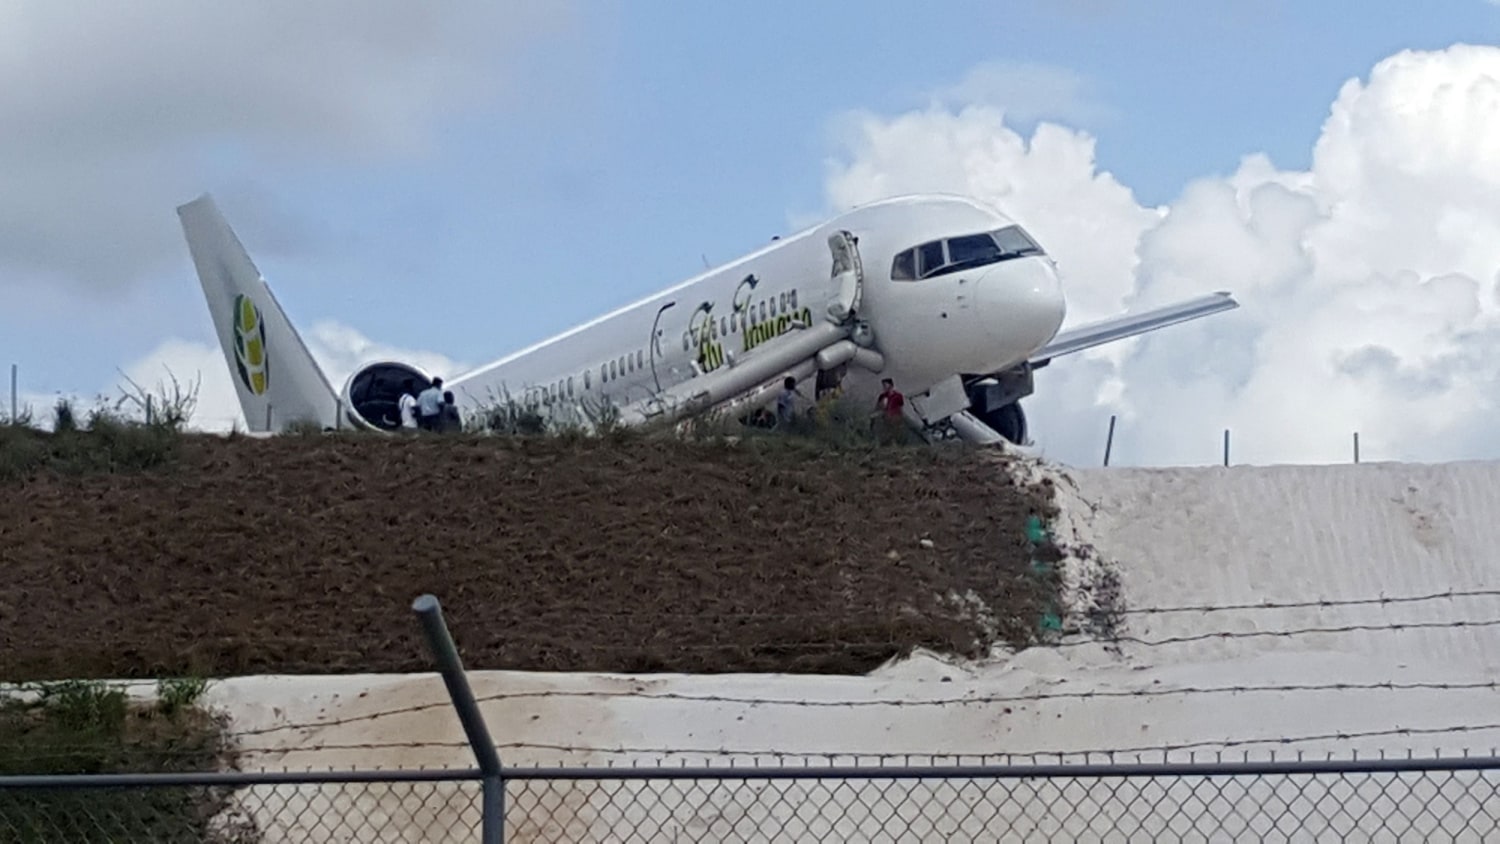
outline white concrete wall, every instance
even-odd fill
[[[1500,693],[1486,685],[1500,679],[1500,625],[1391,630],[1391,624],[1500,621],[1500,598],[1472,598],[1385,605],[1130,616],[1124,633],[1141,639],[1360,625],[1383,629],[1332,634],[1221,638],[1178,644],[1038,648],[966,666],[923,656],[865,677],[552,675],[484,672],[472,680],[506,764],[773,764],[895,762],[961,753],[966,761],[1027,761],[1016,756],[1117,750],[1121,759],[1269,755],[1488,751],[1500,742],[1500,729],[1454,730],[1500,724]],[[1119,568],[1127,607],[1357,599],[1500,587],[1494,548],[1500,536],[1500,464],[1472,464],[1071,471],[1061,481],[1064,541],[1092,544]],[[471,765],[441,682],[427,677],[249,678],[226,681],[212,693],[242,731],[273,730],[245,737],[250,766],[303,768]],[[724,831],[711,825],[751,817],[767,838],[798,838],[797,815],[826,804],[841,837],[877,827],[885,816],[861,806],[904,789],[932,790],[957,805],[1006,792],[875,781],[862,785],[787,783],[751,794],[679,783],[632,785],[673,795],[667,804],[616,802],[664,814],[656,841]],[[555,826],[532,829],[516,840],[608,840],[612,814],[599,804],[608,789],[587,783],[553,786]],[[955,809],[954,826],[932,840],[988,840],[999,824],[990,810]],[[1087,839],[1093,810],[1073,814],[1086,782],[1041,825]],[[1121,785],[1114,781],[1089,787],[1101,817],[1125,823],[1147,803],[1107,802]],[[1021,785],[999,819],[1020,820],[1046,805],[1047,783]],[[1221,691],[1227,687],[1393,683],[1479,687]],[[449,824],[469,801],[457,800],[420,825]],[[904,811],[935,812],[939,801],[910,802]],[[1269,799],[1230,791],[1225,804]],[[512,799],[523,804],[537,796],[516,784]],[[370,797],[396,813],[408,803]],[[368,716],[426,704],[433,707],[375,718]],[[1367,780],[1373,801],[1385,783]],[[278,727],[325,721],[305,730]]]

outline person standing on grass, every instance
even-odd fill
[[[439,427],[443,404],[443,378],[435,377],[428,388],[422,391],[417,397],[418,425],[424,430],[436,432]]]
[[[778,425],[784,426],[789,425],[794,420],[797,394],[796,389],[796,378],[787,375],[783,383],[783,389],[777,398],[776,411]]]
[[[871,423],[879,435],[897,440],[905,423],[903,418],[904,396],[894,388],[893,380],[885,377],[881,383],[883,388],[876,400],[876,417]]]
[[[904,395],[894,388],[893,380],[889,378],[884,378],[881,383],[883,388],[877,399],[877,411],[883,415],[887,421],[898,421],[902,419],[904,404]]]
[[[417,429],[417,401],[414,390],[415,384],[413,379],[408,378],[403,383],[402,393],[398,401],[401,428],[408,431]]]
[[[439,430],[444,433],[455,433],[462,430],[462,419],[456,406],[454,394],[450,391],[444,391],[443,396],[443,402],[440,413]]]

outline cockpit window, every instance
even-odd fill
[[[1022,229],[1018,226],[1009,226],[993,233],[996,242],[1000,248],[1004,258],[1044,254],[1042,248]]]
[[[915,249],[910,249],[897,255],[892,265],[891,278],[895,280],[916,280],[915,263]]]
[[[965,235],[930,242],[898,255],[893,265],[892,278],[896,280],[924,279],[1020,257],[1045,255],[1040,246],[1018,226],[1012,225],[990,232]],[[917,257],[917,267],[911,267],[914,252]],[[913,276],[904,274],[915,271]]]
[[[949,264],[971,266],[980,265],[998,260],[1001,250],[990,233],[951,238],[948,242]]]
[[[944,255],[944,246],[943,241],[935,241],[923,245],[918,248],[919,260],[919,277],[924,278],[934,275],[946,262]]]

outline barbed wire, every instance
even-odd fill
[[[1310,627],[1280,630],[1222,631],[1148,639],[1134,636],[1119,636],[1075,639],[1052,643],[1050,647],[1075,647],[1094,644],[1115,644],[1126,643],[1149,647],[1188,643],[1217,639],[1233,639],[1271,637],[1291,638],[1308,635],[1341,634],[1357,632],[1394,632],[1424,629],[1478,628],[1500,626],[1500,619],[1477,620],[1456,620],[1441,622],[1418,622],[1371,624],[1355,624],[1326,627]]]
[[[1449,590],[1441,592],[1392,597],[1382,595],[1373,597],[1334,599],[1313,599],[1297,601],[1277,602],[1265,601],[1254,603],[1211,605],[1196,605],[1125,608],[1118,612],[1122,615],[1143,615],[1185,613],[1207,613],[1233,611],[1272,610],[1348,607],[1352,606],[1405,604],[1447,599],[1490,597],[1500,597],[1500,589]]]
[[[1290,745],[1314,742],[1339,741],[1396,736],[1434,736],[1500,731],[1500,724],[1460,725],[1434,727],[1397,727],[1356,731],[1339,731],[1296,736],[1236,738],[1086,750],[1036,750],[988,753],[938,754],[880,751],[799,751],[718,747],[597,746],[525,741],[505,741],[494,744],[497,750],[535,750],[562,753],[656,757],[695,756],[704,757],[749,756],[776,759],[829,759],[850,758],[888,760],[1017,757],[1065,757],[1089,754],[1109,756],[1139,755],[1199,750],[1211,748],[1227,749],[1263,745]],[[471,747],[466,741],[408,741],[302,745],[290,747],[240,749],[242,754],[265,755],[317,752],[362,752],[390,750],[454,749]]]
[[[1268,601],[1220,604],[1169,605],[1119,608],[1111,613],[1123,616],[1262,611],[1300,609],[1324,609],[1378,605],[1397,605],[1471,598],[1500,598],[1500,589],[1449,590],[1439,592],[1400,596],[1383,595],[1346,598],[1324,598],[1282,601]],[[842,623],[872,619],[890,621],[890,615],[880,611],[867,611],[859,614],[833,616],[826,610],[817,612],[771,613],[754,610],[727,609],[721,610],[707,609],[692,611],[678,609],[672,612],[671,617],[697,620],[716,619],[739,621],[775,621],[832,620]],[[615,610],[600,610],[586,606],[558,606],[539,612],[527,612],[530,618],[580,617],[641,620],[659,624],[664,617],[659,611]]]
[[[815,709],[844,708],[923,708],[983,705],[1019,705],[1061,700],[1078,700],[1259,693],[1287,694],[1349,691],[1500,691],[1500,680],[1462,682],[1341,682],[1286,684],[1245,684],[1116,690],[1083,690],[1021,694],[973,695],[920,699],[888,698],[818,700],[672,692],[646,692],[603,690],[543,690],[493,693],[476,697],[476,703],[485,703],[543,699],[654,700],[722,705],[769,706]],[[228,733],[229,738],[242,739],[295,731],[313,731],[453,707],[448,699],[341,718],[273,726]]]
[[[1194,762],[1200,753],[1213,754],[1215,762],[1223,762],[1225,750],[1240,749],[1242,761],[1250,761],[1253,745],[1275,745],[1267,750],[1270,760],[1276,761],[1277,748],[1301,743],[1399,736],[1462,735],[1500,730],[1500,724],[1462,725],[1431,727],[1398,727],[1357,731],[1342,731],[1298,736],[1234,738],[1102,749],[1048,750],[942,753],[887,751],[802,751],[692,747],[598,746],[543,742],[509,741],[495,744],[497,750],[535,750],[561,753],[654,758],[659,765],[662,759],[674,757],[727,758],[728,764],[719,767],[736,767],[737,757],[766,757],[783,766],[793,759],[807,766],[817,759],[833,765],[840,759],[876,761],[880,765],[897,762],[908,767],[974,764],[1035,764],[1043,760],[1091,760],[1097,757],[1117,764],[1123,756],[1140,763],[1149,755],[1187,752]],[[261,748],[237,748],[240,756],[258,757],[312,752],[370,752],[392,750],[468,750],[472,746],[466,741],[439,741],[372,742]],[[358,771],[471,770],[472,760],[408,764],[359,763]],[[235,771],[339,771],[329,765],[238,765]],[[1377,747],[1364,758],[1416,758],[1416,750],[1407,747],[1404,753]],[[29,760],[59,759],[70,755],[53,747],[53,752],[26,754]],[[1324,749],[1317,755],[1331,761],[1345,756],[1340,751]],[[1500,760],[1500,747],[1493,746],[1478,751]],[[1361,755],[1357,748],[1346,748],[1348,758],[1358,760]],[[1443,749],[1434,747],[1431,757],[1443,759]],[[538,759],[530,767],[542,767],[553,763]],[[1476,751],[1466,747],[1459,749],[1464,758]],[[1307,756],[1307,749],[1295,749],[1299,760]],[[628,760],[632,767],[641,767],[641,758]],[[604,759],[605,766],[614,767],[615,759]],[[762,759],[755,758],[749,764],[759,767]],[[679,759],[685,767],[691,759]],[[589,759],[578,764],[589,767]]]

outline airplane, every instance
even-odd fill
[[[786,378],[838,386],[848,397],[873,403],[886,378],[906,395],[904,421],[928,438],[1032,446],[1021,401],[1035,392],[1034,372],[1058,357],[1239,307],[1227,290],[1061,330],[1067,309],[1056,262],[1022,226],[997,208],[968,196],[921,193],[874,201],[772,242],[751,253],[444,382],[463,412],[482,417],[499,404],[549,420],[588,427],[606,406],[620,425],[679,424],[711,411],[744,414],[771,404]],[[378,360],[362,363],[336,390],[317,363],[208,193],[176,209],[250,431],[274,432],[296,422],[380,432],[399,429],[398,402],[408,378],[420,392],[437,376],[408,361]]]

